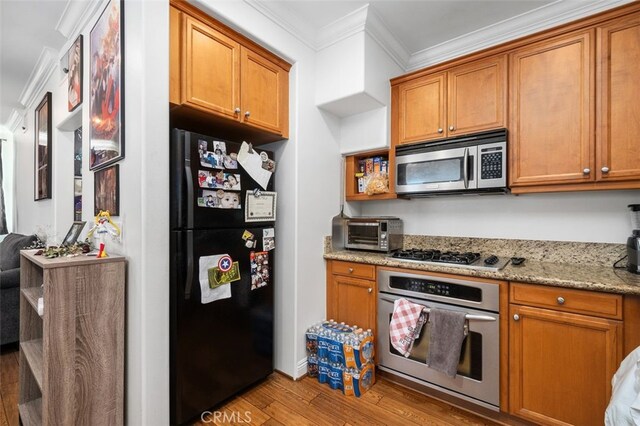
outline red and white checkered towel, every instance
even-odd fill
[[[390,325],[390,340],[393,347],[405,357],[409,356],[415,339],[419,336],[422,327],[426,322],[426,316],[425,307],[421,305],[413,303],[403,298],[394,301],[394,309]]]

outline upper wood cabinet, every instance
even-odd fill
[[[551,39],[515,50],[510,54],[510,109],[509,142],[511,163],[510,186],[534,185],[560,183],[577,183],[595,180],[594,163],[594,81],[595,71],[593,34],[591,30]]]
[[[640,80],[638,72],[640,68],[640,14],[634,14],[608,23],[597,28],[598,48],[600,55],[598,59],[599,82],[598,103],[598,122],[596,164],[596,178],[600,181],[640,180],[640,108],[637,103],[640,98]]]
[[[399,84],[396,89],[398,93],[397,112],[393,119],[398,119],[398,143],[402,144],[451,137],[505,126],[506,94],[506,56],[501,55],[468,63],[444,72],[422,76]]]
[[[227,124],[234,129],[250,128],[254,131],[278,135],[280,139],[288,137],[288,80],[289,64],[237,33],[226,27],[192,6],[180,1],[174,1],[170,13],[170,59],[170,101],[174,106],[187,107],[196,114],[209,114],[219,125]]]

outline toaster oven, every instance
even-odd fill
[[[399,218],[391,217],[359,217],[347,219],[346,223],[344,240],[346,249],[351,249],[384,252],[389,252],[401,249],[403,244],[403,226],[402,222]]]

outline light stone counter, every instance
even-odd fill
[[[509,240],[486,240],[485,249],[479,244],[483,239],[467,239],[478,243],[473,250],[487,254],[491,253],[506,256],[520,256],[528,258],[522,266],[507,265],[503,270],[497,272],[472,270],[453,266],[443,266],[423,265],[408,261],[386,259],[386,254],[358,251],[332,251],[329,237],[325,241],[325,259],[338,260],[425,271],[439,272],[467,276],[482,277],[506,281],[531,283],[613,293],[640,295],[640,275],[632,274],[623,269],[613,269],[612,264],[624,251],[624,245],[552,242]],[[440,245],[421,245],[415,236],[405,236],[405,248],[434,247],[440,249],[448,249]],[[530,251],[525,254],[517,246],[529,244]],[[586,249],[588,254],[578,255],[574,250]],[[511,241],[507,246],[501,246],[498,241]],[[448,250],[456,249],[456,244],[448,241],[451,245]],[[436,237],[445,240],[455,240],[447,237]],[[485,250],[490,246],[495,250]],[[623,260],[620,265],[626,265]],[[545,261],[539,260],[541,256]],[[424,237],[430,239],[435,237]]]

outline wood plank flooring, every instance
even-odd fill
[[[473,426],[498,424],[380,378],[374,386],[360,398],[342,396],[340,391],[332,390],[328,385],[318,383],[316,379],[306,377],[299,381],[293,381],[278,373],[274,373],[266,380],[250,390],[234,398],[206,418],[194,425],[202,426],[215,424],[220,425],[244,424],[269,426],[286,425],[332,425],[354,426],[393,425],[436,425]],[[0,426],[18,426],[18,370],[19,354],[17,346],[11,345],[0,350]]]

